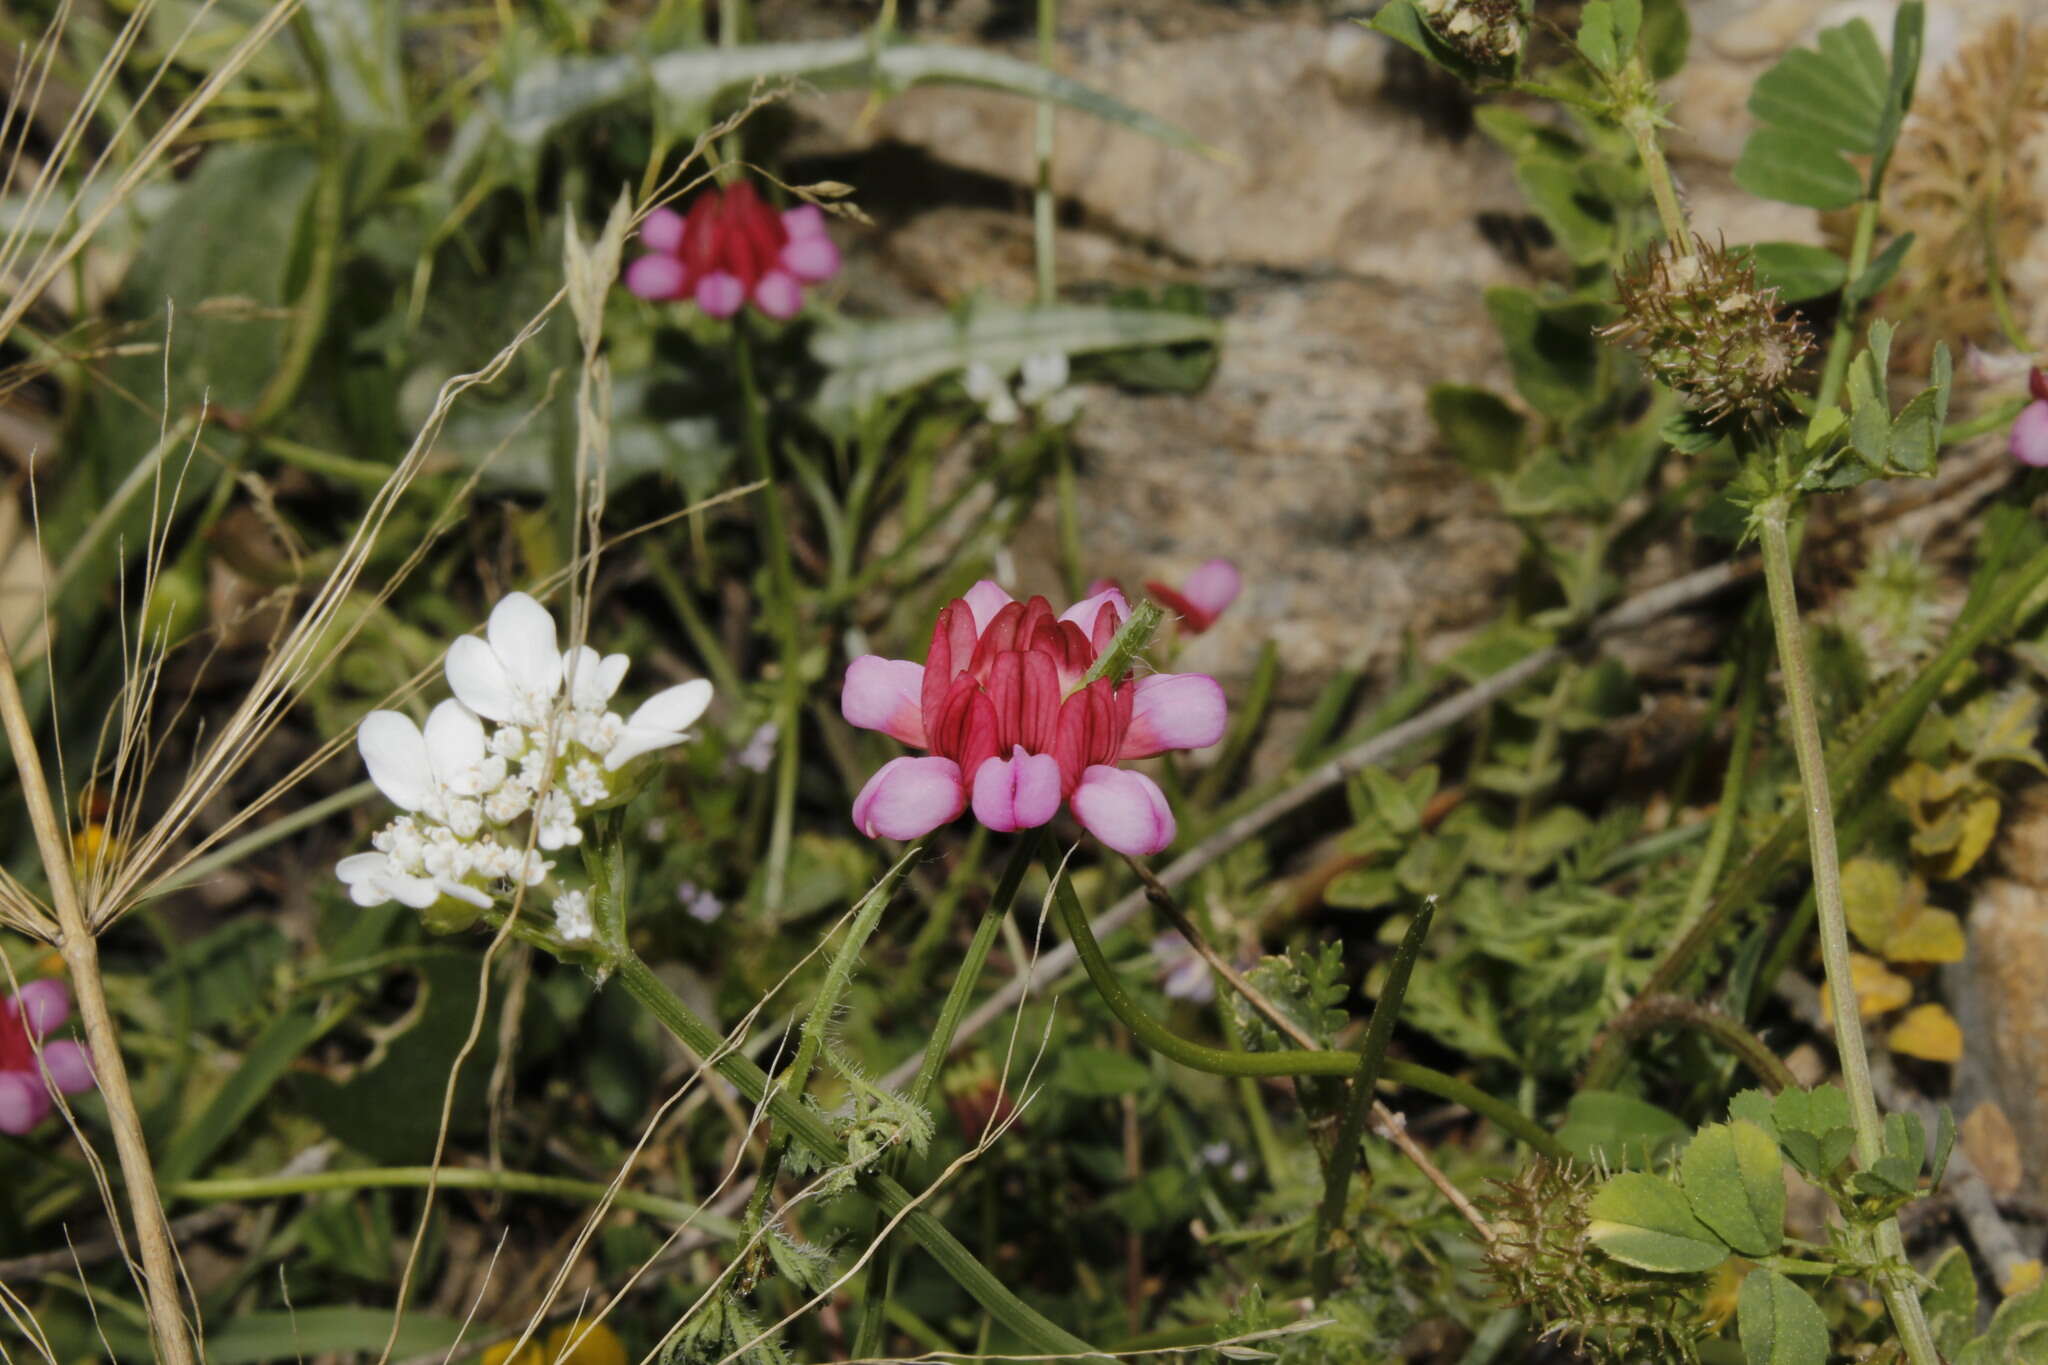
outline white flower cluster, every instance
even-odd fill
[[[358,746],[374,783],[403,813],[372,836],[373,851],[343,858],[336,872],[359,906],[395,901],[429,913],[437,927],[460,927],[504,889],[542,884],[553,864],[528,846],[552,852],[582,842],[581,816],[621,795],[614,776],[635,759],[682,741],[710,703],[711,685],[700,680],[665,689],[624,719],[608,707],[630,663],[624,655],[599,656],[592,648],[558,651],[554,619],[533,597],[514,592],[491,612],[485,637],[464,636],[450,647],[444,669],[455,698],[436,705],[423,730],[398,711],[373,711],[359,726]],[[586,896],[573,890],[556,899],[557,932],[570,941],[588,939],[594,930]],[[532,820],[532,838],[519,822]]]
[[[1014,395],[1006,376],[984,362],[969,364],[962,376],[962,385],[969,398],[982,405],[985,418],[993,424],[1006,425],[1016,422],[1027,408],[1049,423],[1061,426],[1078,414],[1081,394],[1068,386],[1070,372],[1069,359],[1063,352],[1053,351],[1027,357],[1022,363]]]

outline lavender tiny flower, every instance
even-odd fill
[[[2021,412],[2011,428],[2009,449],[2014,458],[2031,467],[2048,467],[2048,373],[2035,366],[2029,373],[2029,388],[2033,401]]]
[[[46,1117],[53,1107],[51,1088],[67,1095],[80,1092],[93,1086],[90,1056],[76,1041],[48,1039],[47,1034],[65,1023],[71,1011],[71,995],[65,983],[51,978],[24,983],[16,995],[0,1002],[0,1134],[25,1135]],[[36,1061],[40,1043],[41,1065]]]

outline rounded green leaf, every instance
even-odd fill
[[[1734,178],[1745,190],[1764,198],[1825,210],[1841,209],[1857,201],[1863,194],[1863,178],[1847,160],[1822,140],[1770,126],[1751,135],[1734,170]]]
[[[1738,1296],[1738,1331],[1748,1365],[1826,1365],[1829,1340],[1828,1327],[1819,1307],[1798,1285],[1778,1272],[1759,1268],[1744,1280]]]
[[[1590,1202],[1588,1233],[1594,1244],[1611,1257],[1641,1269],[1669,1273],[1690,1273],[1712,1269],[1726,1258],[1728,1251],[1712,1231],[1694,1215],[1683,1191],[1668,1179],[1637,1172],[1621,1172],[1606,1183]]]
[[[1681,1178],[1693,1213],[1731,1247],[1748,1257],[1772,1255],[1782,1243],[1786,1198],[1781,1158],[1777,1144],[1761,1127],[1746,1120],[1702,1128],[1681,1157]]]

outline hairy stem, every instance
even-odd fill
[[[756,1062],[729,1047],[726,1040],[677,998],[637,955],[625,951],[614,963],[619,984],[658,1021],[752,1102],[764,1105],[770,1115],[828,1166],[844,1166],[849,1158],[844,1146],[823,1119],[804,1105],[797,1096],[774,1084]],[[1090,1346],[1034,1311],[983,1265],[930,1213],[918,1208],[904,1217],[901,1225],[975,1301],[1034,1350],[1062,1358],[1096,1354]],[[892,1218],[911,1206],[914,1198],[898,1181],[869,1169],[858,1174],[859,1187]]]
[[[1770,607],[1805,804],[1820,936],[1844,1088],[1848,1096],[1859,1161],[1867,1170],[1883,1156],[1882,1120],[1877,1107],[1856,992],[1851,981],[1850,954],[1833,817],[1833,803],[1793,579],[1786,500],[1775,499],[1761,506],[1756,516]],[[1904,1270],[1885,1269],[1877,1274],[1878,1285],[1912,1365],[1938,1365],[1940,1358],[1914,1290]],[[1903,1245],[1896,1219],[1888,1219],[1876,1229],[1878,1248],[1888,1258]]]
[[[1875,199],[1866,198],[1859,203],[1838,317],[1815,401],[1815,411],[1826,408],[1836,400],[1846,375],[1859,313],[1857,302],[1851,300],[1849,291],[1858,283],[1868,266],[1873,246],[1878,207]]]
[[[956,973],[907,1095],[915,1105],[926,1105],[970,999],[981,976],[989,954],[1042,838],[1038,830],[1021,832]],[[891,1243],[869,1270],[864,1305],[853,1351],[854,1359],[864,1359],[880,1354],[881,1336],[901,1254],[901,1243]],[[901,1156],[891,1163],[891,1176],[900,1176]]]
[[[803,694],[799,664],[802,646],[795,577],[759,389],[755,377],[749,338],[743,321],[735,321],[732,335],[746,443],[757,478],[763,482],[760,505],[762,550],[769,567],[775,600],[772,606],[781,653],[779,685],[775,713],[779,729],[777,781],[762,891],[762,903],[772,920],[780,915],[793,838],[795,797],[799,773],[799,711]]]
[[[149,1320],[159,1357],[169,1365],[189,1365],[195,1358],[186,1323],[174,1247],[100,972],[96,940],[76,883],[69,838],[52,796],[19,687],[10,647],[0,636],[0,721],[14,754],[19,784],[50,888],[60,934],[56,945],[66,964],[91,1056],[94,1078],[104,1100],[139,1244]]]
[[[1138,1040],[1170,1060],[1197,1071],[1226,1076],[1318,1076],[1352,1078],[1359,1070],[1362,1055],[1353,1051],[1292,1049],[1242,1052],[1214,1048],[1182,1038],[1146,1012],[1122,984],[1097,943],[1078,897],[1058,866],[1050,866],[1059,916],[1091,981],[1115,1015]],[[1423,1089],[1463,1105],[1498,1124],[1545,1155],[1561,1159],[1568,1155],[1560,1142],[1511,1105],[1454,1078],[1417,1065],[1388,1059],[1382,1063],[1382,1074],[1389,1080]]]
[[[1667,1028],[1684,1028],[1699,1032],[1722,1044],[1751,1070],[1773,1095],[1798,1084],[1785,1063],[1758,1037],[1730,1014],[1678,996],[1642,996],[1608,1025],[1608,1030],[1623,1037],[1636,1037]],[[1613,1081],[1613,1074],[1596,1075],[1589,1071],[1584,1088],[1604,1089]],[[1619,1071],[1620,1046],[1604,1048],[1600,1056],[1616,1059],[1607,1072]]]

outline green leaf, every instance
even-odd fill
[[[1360,777],[1370,794],[1375,812],[1398,834],[1414,834],[1420,830],[1422,813],[1420,805],[1414,800],[1405,784],[1383,768],[1373,765],[1361,770]]]
[[[1614,9],[1608,0],[1591,0],[1581,9],[1581,22],[1576,41],[1579,50],[1602,74],[1613,75],[1619,70],[1623,57],[1623,50],[1616,28]]]
[[[945,315],[866,321],[839,320],[821,326],[811,341],[812,354],[829,372],[817,396],[816,407],[826,415],[848,414],[877,400],[915,387],[979,361],[1002,373],[1017,368],[1027,357],[1051,351],[1074,355],[1133,348],[1219,340],[1220,330],[1214,320],[1181,312],[1078,305],[1025,308],[983,302]]]
[[[1486,291],[1486,305],[1502,335],[1518,392],[1538,411],[1560,420],[1577,413],[1590,401],[1598,369],[1598,348],[1593,334],[1603,315],[1598,306],[1585,304],[1543,305],[1527,290],[1502,287]]]
[[[1737,1299],[1739,1337],[1748,1365],[1826,1365],[1829,1337],[1825,1316],[1811,1298],[1797,1284],[1776,1271],[1758,1267],[1744,1280]]]
[[[1496,76],[1508,68],[1488,68],[1480,66],[1446,44],[1430,29],[1412,0],[1388,0],[1369,21],[1361,21],[1363,25],[1398,42],[1434,65],[1470,84],[1488,76]]]
[[[1774,1253],[1783,1241],[1786,1198],[1781,1154],[1769,1133],[1751,1121],[1703,1127],[1681,1156],[1680,1170],[1685,1192],[1697,1217],[1737,1251],[1754,1259]]]
[[[1865,182],[1852,165],[1823,140],[1806,134],[1766,126],[1750,136],[1733,172],[1738,185],[1757,196],[1826,211],[1847,207],[1861,199]]]
[[[1623,1172],[1611,1178],[1589,1202],[1588,1238],[1609,1256],[1640,1269],[1668,1273],[1691,1273],[1712,1269],[1725,1259],[1729,1251],[1695,1215],[1682,1190],[1669,1180],[1639,1172]]]
[[[1840,291],[1846,278],[1846,262],[1835,252],[1826,248],[1788,242],[1764,242],[1735,249],[1737,253],[1748,256],[1754,263],[1759,284],[1778,289],[1782,302],[1797,302]]]
[[[1054,1085],[1074,1097],[1090,1099],[1111,1098],[1145,1092],[1153,1086],[1153,1073],[1145,1063],[1125,1053],[1103,1047],[1070,1047],[1063,1052],[1053,1076]]]
[[[1565,1122],[1555,1136],[1578,1157],[1589,1162],[1604,1162],[1611,1166],[1647,1166],[1664,1146],[1685,1136],[1687,1125],[1666,1110],[1634,1097],[1610,1091],[1583,1090],[1571,1097]]]
[[[1957,1133],[1957,1127],[1953,1112],[1945,1103],[1939,1107],[1935,1140],[1929,1156],[1930,1186],[1938,1189],[1943,1178],[1955,1145]]]
[[[1576,265],[1604,262],[1615,253],[1616,226],[1609,201],[1588,187],[1580,165],[1553,155],[1541,154],[1519,158],[1515,165],[1516,178],[1529,204],[1550,230],[1558,245]]]
[[[1324,894],[1325,903],[1337,909],[1369,910],[1389,905],[1402,897],[1401,883],[1394,867],[1369,867],[1350,870],[1333,879]]]
[[[1772,1118],[1780,1144],[1791,1159],[1809,1176],[1827,1176],[1845,1159],[1854,1139],[1846,1096],[1837,1086],[1827,1085],[1811,1090],[1787,1090],[1778,1095],[1772,1105]]]
[[[1915,240],[1914,233],[1907,232],[1891,240],[1849,287],[1846,298],[1850,304],[1861,303],[1873,297],[1883,289],[1896,274]]]
[[[535,164],[541,147],[569,124],[617,104],[658,95],[669,106],[708,108],[721,100],[743,96],[759,82],[800,81],[821,89],[861,88],[892,94],[923,84],[945,83],[983,88],[1056,103],[1179,148],[1198,149],[1203,144],[1181,129],[1045,67],[980,47],[906,43],[876,47],[867,36],[851,38],[710,48],[692,47],[651,54],[638,51],[603,57],[562,56],[534,62],[522,69],[506,93],[489,95],[456,132],[440,173],[444,187],[464,184],[495,141],[509,145],[527,168]]]
[[[1975,1271],[1968,1254],[1960,1246],[1950,1246],[1926,1273],[1932,1284],[1921,1303],[1944,1356],[1955,1356],[1974,1332],[1977,1318],[1977,1284]]]
[[[1912,102],[1924,46],[1924,6],[1920,0],[1907,0],[1895,12],[1890,71],[1885,103],[1874,139],[1873,158],[1868,180],[1870,197],[1877,198],[1900,127]]]
[[[1690,38],[1690,21],[1682,0],[1646,0],[1643,9],[1642,31],[1638,46],[1652,80],[1661,82],[1677,74],[1684,67]]]

